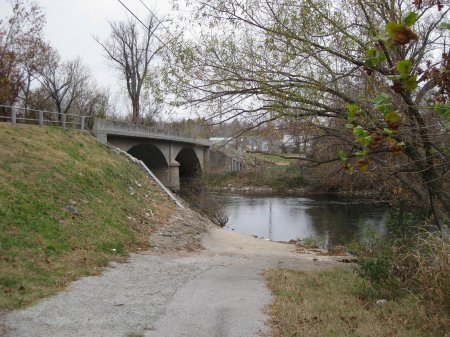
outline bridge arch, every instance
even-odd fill
[[[156,145],[149,143],[143,143],[132,146],[127,152],[134,157],[143,161],[148,168],[153,172],[162,183],[166,185],[170,183],[169,170],[169,164],[166,159],[163,153]]]
[[[175,158],[176,161],[180,164],[179,171],[180,182],[185,183],[183,182],[188,182],[193,178],[202,174],[202,170],[200,161],[196,153],[191,147],[185,147],[180,150]]]

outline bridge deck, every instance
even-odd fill
[[[137,124],[101,119],[95,119],[93,132],[97,135],[103,134],[139,138],[146,138],[170,141],[175,142],[199,145],[209,147],[212,145],[209,140],[200,138],[193,138],[174,131],[160,129]]]

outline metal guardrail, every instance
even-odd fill
[[[60,125],[64,129],[71,127],[78,129],[82,131],[87,130],[87,121],[92,117],[88,116],[83,116],[71,114],[60,113],[53,111],[40,110],[25,108],[15,107],[4,105],[0,105],[0,108],[5,108],[10,110],[10,116],[0,115],[0,121],[3,120],[10,121],[14,125],[19,123],[30,122],[37,122],[41,128],[45,125]],[[50,119],[44,115],[48,115],[52,116],[56,115],[58,117],[55,119]],[[31,112],[38,116],[34,118],[27,117]],[[23,118],[21,114],[18,114],[18,111],[24,111]]]

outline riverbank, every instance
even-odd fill
[[[342,264],[337,261],[339,257],[321,256],[313,251],[298,252],[295,245],[277,243],[225,231],[215,226],[207,219],[185,207],[176,211],[167,225],[160,227],[150,235],[151,248],[138,254],[131,254],[125,263],[111,263],[101,275],[81,278],[71,284],[60,293],[26,309],[15,311],[4,315],[0,320],[3,327],[3,335],[10,337],[50,336],[69,337],[94,337],[99,336],[119,337],[130,336],[179,337],[183,333],[189,336],[208,337],[215,335],[220,331],[222,336],[234,337],[255,335],[269,332],[265,308],[272,303],[272,296],[266,287],[263,272],[268,269],[281,267],[304,271],[315,271],[331,269]]]
[[[178,209],[140,169],[126,158],[100,144],[87,135],[59,129],[0,125],[0,210],[0,231],[1,304],[8,313],[0,314],[0,336],[16,337],[68,336],[110,337],[153,336],[178,337],[184,333],[190,336],[209,337],[218,333],[226,337],[251,336],[263,333],[279,336],[281,330],[270,331],[265,322],[270,319],[265,310],[274,300],[273,296],[289,301],[302,310],[304,302],[298,300],[299,291],[289,287],[295,283],[298,290],[307,285],[311,287],[308,302],[319,299],[324,309],[320,315],[336,320],[328,306],[334,295],[326,290],[336,281],[333,272],[316,277],[316,272],[344,267],[343,275],[349,275],[348,265],[338,261],[348,259],[292,244],[283,244],[219,229],[207,219],[188,208]],[[365,308],[377,315],[379,323],[390,319],[391,330],[379,330],[388,334],[399,325],[408,327],[408,321],[420,322],[419,333],[429,325],[446,335],[446,322],[439,311],[428,321],[423,319],[420,302],[408,302],[387,306],[385,311],[372,304],[373,298],[359,298],[368,295],[339,291],[346,295],[333,306],[338,310],[351,300],[354,310]],[[299,315],[287,321],[303,325],[307,331],[314,331],[323,318],[319,315],[303,317]],[[274,279],[279,288],[267,289],[268,269],[281,274],[285,269],[300,271],[301,278],[292,278],[290,272]],[[350,290],[360,281],[347,277],[340,287]],[[400,307],[400,316],[391,317],[393,307]],[[275,312],[271,312],[273,322],[281,327]],[[351,315],[341,318],[345,324]],[[350,326],[349,335],[357,330]]]
[[[448,313],[430,308],[418,298],[412,294],[393,300],[387,300],[379,295],[355,273],[348,270],[338,268],[334,270],[315,273],[307,273],[284,269],[272,269],[265,273],[269,287],[275,296],[275,300],[269,308],[271,332],[270,336],[332,337],[339,336],[359,336],[382,337],[388,336],[403,337],[450,337],[450,323]]]
[[[254,195],[271,195],[269,194],[287,195],[303,197],[318,195],[327,195],[339,197],[343,197],[351,199],[355,199],[376,201],[384,203],[388,203],[389,199],[381,197],[379,194],[371,191],[330,191],[314,190],[308,187],[292,188],[282,188],[266,186],[260,186],[246,185],[242,186],[230,184],[226,186],[208,186],[208,190],[213,193],[238,193]]]
[[[430,316],[418,300],[411,297],[397,301],[385,301],[361,288],[362,280],[344,264],[337,262],[342,257],[324,256],[316,250],[298,250],[296,245],[272,242],[222,230],[205,218],[189,209],[177,209],[168,224],[157,229],[150,237],[151,247],[149,251],[131,255],[125,263],[111,263],[101,275],[78,279],[59,294],[26,309],[12,312],[1,317],[2,336],[13,337],[55,336],[60,337],[122,337],[126,336],[165,337],[193,336],[208,337],[219,334],[226,337],[251,336],[274,336],[296,335],[316,337],[333,337],[338,335],[383,337],[388,335],[415,337],[449,336],[444,314]]]

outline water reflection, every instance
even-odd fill
[[[322,238],[326,245],[334,245],[349,242],[364,228],[370,227],[381,233],[385,232],[386,212],[386,206],[378,203],[355,203],[350,200],[341,199],[334,196],[317,196],[306,198],[279,196],[224,195],[218,195],[225,205],[229,218],[229,222],[225,229],[234,230],[246,234],[255,235],[277,241],[285,241],[313,236]]]

